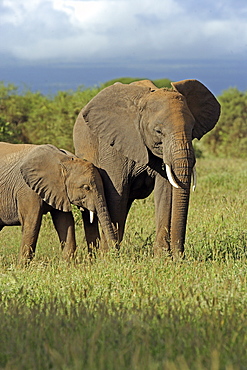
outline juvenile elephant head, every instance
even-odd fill
[[[104,143],[111,146],[128,158],[143,166],[158,158],[162,159],[156,163],[162,163],[166,169],[167,177],[172,187],[172,194],[170,216],[171,221],[170,236],[171,248],[183,252],[192,170],[195,163],[195,157],[192,145],[193,138],[200,138],[214,127],[220,115],[220,105],[214,96],[203,84],[196,80],[188,80],[172,83],[172,89],[159,89],[150,81],[146,80],[126,85],[117,83],[103,90],[94,98],[88,104],[81,112],[85,122],[92,132]]]
[[[94,165],[87,161],[76,157],[70,153],[61,150],[51,145],[40,145],[34,147],[25,158],[20,168],[23,177],[27,185],[33,190],[48,204],[54,208],[66,212],[71,211],[71,204],[73,204],[81,210],[88,209],[92,215],[96,212],[104,232],[108,240],[116,242],[116,237],[111,222],[105,199],[103,185],[100,174]]]

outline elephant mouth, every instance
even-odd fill
[[[155,143],[154,144],[152,150],[153,154],[154,154],[161,158],[163,157],[163,147],[162,142],[157,142]]]
[[[161,141],[159,142],[155,142],[153,146],[155,149],[161,149],[162,151],[163,146],[162,148],[163,143]]]

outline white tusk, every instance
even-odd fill
[[[89,210],[90,214],[90,223],[93,223],[94,217],[94,212],[90,211]]]
[[[175,188],[179,188],[179,186],[174,179],[172,174],[171,169],[169,165],[165,164],[166,168],[166,173],[169,181],[171,185],[175,187]]]
[[[196,168],[194,165],[192,175],[192,190],[195,191],[197,183],[197,177]]]

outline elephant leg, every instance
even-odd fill
[[[118,240],[118,243],[121,243],[123,239],[125,228],[128,213],[132,204],[134,200],[135,199],[129,199],[125,196],[119,201],[114,203],[113,199],[112,201],[113,207],[109,204],[109,209],[111,217],[112,222],[116,231],[117,236]],[[104,234],[102,232],[103,236],[104,238]],[[118,247],[119,249],[119,244]]]
[[[94,217],[93,222],[90,222],[90,219],[89,212],[86,208],[85,210],[81,212],[84,226],[85,236],[88,248],[88,251],[91,256],[93,252],[94,251],[99,248],[100,235],[98,225],[98,219],[96,215],[94,215]]]
[[[75,226],[74,219],[72,213],[73,212],[65,212],[57,210],[56,211],[55,209],[50,212],[52,217],[53,223],[59,237],[59,238],[63,252],[63,255],[66,260],[70,260],[74,255],[76,248]]]
[[[159,255],[160,253],[167,252],[170,254],[170,230],[171,220],[172,198],[172,188],[168,181],[157,173],[155,180],[154,195],[155,207],[156,229],[156,238],[154,246],[154,254]]]
[[[20,265],[21,264],[26,264],[27,262],[32,260],[35,254],[36,247],[38,236],[40,230],[42,219],[42,213],[40,212],[35,215],[36,214],[34,214],[22,220],[22,241],[18,260]]]
[[[35,252],[38,236],[40,230],[42,219],[43,212],[42,209],[42,204],[43,202],[39,196],[30,189],[30,193],[27,195],[25,192],[25,196],[21,196],[18,198],[17,205],[19,219],[22,227],[22,240],[18,260],[21,265],[26,264],[33,259]]]

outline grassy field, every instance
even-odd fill
[[[62,261],[57,238],[48,215],[44,218],[35,259],[27,269],[17,268],[16,261],[21,235],[20,227],[4,228],[0,235],[0,369],[93,369],[176,370],[227,369],[247,369],[247,271],[247,169],[245,160],[200,159],[197,166],[198,178],[197,190],[191,195],[186,244],[186,259],[176,263],[165,259],[152,257],[152,245],[154,238],[154,210],[152,196],[145,200],[135,202],[128,219],[125,237],[119,257],[113,252],[106,256],[100,256],[93,262],[88,259],[79,215],[75,215],[77,223],[78,247],[76,262],[69,265]]]

